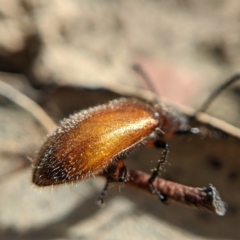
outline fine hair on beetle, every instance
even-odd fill
[[[99,198],[98,203],[100,204],[104,201],[109,183],[114,181],[122,182],[127,181],[127,169],[124,163],[123,159],[141,144],[145,144],[151,141],[156,148],[163,149],[160,157],[148,180],[149,187],[152,193],[157,195],[162,202],[166,201],[166,196],[155,187],[154,183],[166,162],[169,151],[169,146],[164,140],[177,134],[201,134],[200,129],[189,126],[187,117],[174,108],[163,103],[150,103],[133,98],[120,98],[99,106],[93,107],[87,110],[83,110],[61,121],[60,124],[54,132],[50,134],[38,153],[33,165],[33,173],[32,182],[38,186],[47,186],[56,185],[83,180],[104,172],[113,164],[117,164],[117,175],[116,179],[108,177],[106,184]],[[240,78],[239,74],[230,79],[216,90],[203,105],[200,110],[205,111],[212,101],[227,87]],[[139,65],[135,65],[134,68],[147,82],[147,76]]]

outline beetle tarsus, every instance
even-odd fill
[[[160,201],[164,203],[166,203],[167,199],[165,195],[164,197],[163,193],[162,195],[161,192],[157,190],[157,188],[152,184],[154,183],[149,183],[152,194],[153,194],[157,195]],[[152,178],[148,179],[151,180],[151,179]]]

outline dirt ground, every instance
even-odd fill
[[[156,93],[177,103],[182,104],[198,109],[212,92],[232,75],[239,73],[240,51],[240,2],[236,0],[200,1],[178,0],[163,1],[159,0],[142,1],[46,0],[24,0],[14,1],[0,0],[0,239],[7,239],[240,239],[240,232],[237,226],[240,221],[240,197],[238,193],[240,185],[240,137],[229,136],[225,139],[201,139],[197,137],[181,137],[170,140],[170,164],[162,176],[168,179],[189,185],[202,187],[212,183],[218,188],[223,199],[229,206],[227,215],[222,217],[206,212],[174,205],[164,206],[154,197],[130,188],[116,185],[110,189],[105,208],[99,208],[94,203],[104,184],[104,180],[97,177],[76,185],[53,188],[39,189],[31,185],[31,160],[47,134],[59,120],[80,109],[95,105],[126,94],[140,93],[144,85],[131,67],[134,62],[140,63],[149,75]],[[240,82],[228,89],[212,104],[207,113],[240,128]],[[142,149],[129,157],[128,166],[149,172],[159,155],[159,151],[155,150]]]

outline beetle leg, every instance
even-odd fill
[[[109,186],[109,183],[112,181],[110,180],[112,179],[108,178],[107,177],[105,185],[97,201],[97,205],[101,206],[104,202],[104,200],[106,196],[107,191]]]
[[[119,160],[118,163],[118,181],[120,182],[124,182],[126,179],[127,173],[127,169],[123,160]]]
[[[196,127],[192,128],[188,127],[190,128],[181,129],[176,132],[176,134],[181,135],[191,135],[189,134],[199,135],[201,137],[206,138],[204,137],[215,138],[220,138],[224,137],[224,133],[220,132],[222,131],[214,130],[210,130],[205,127]]]
[[[124,182],[126,179],[127,173],[127,169],[123,160],[121,159],[117,161],[117,168],[116,173],[118,177],[117,178],[117,179],[109,177],[107,177],[105,185],[97,201],[97,203],[100,207],[104,202],[104,200],[106,196],[109,185],[112,182]]]
[[[179,135],[183,135],[194,134],[201,134],[201,129],[200,129],[197,127],[192,128],[188,127],[187,128],[179,129],[178,131],[174,132]]]
[[[167,156],[169,152],[169,148],[168,144],[160,140],[159,140],[155,142],[155,146],[158,148],[163,148],[162,156],[161,157],[158,161],[156,168],[153,171],[151,176],[148,181],[151,189],[152,193],[157,195],[162,202],[165,202],[167,200],[165,196],[160,193],[153,184],[155,180],[158,176],[160,172],[163,168],[163,167],[166,162]]]

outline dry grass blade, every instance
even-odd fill
[[[25,95],[20,92],[11,86],[2,81],[0,81],[0,95],[1,95],[13,102],[31,114],[32,114],[35,119],[45,128],[47,132],[52,131],[55,127],[56,126],[52,119],[43,111],[41,107]]]

